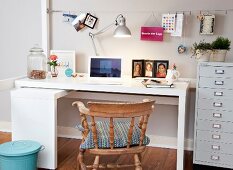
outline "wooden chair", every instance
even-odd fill
[[[135,103],[121,103],[99,102],[88,102],[88,108],[80,101],[73,102],[72,106],[77,105],[80,113],[81,119],[81,123],[78,128],[82,131],[82,142],[80,146],[79,153],[77,160],[78,162],[77,167],[79,170],[80,166],[82,170],[86,170],[87,168],[91,168],[94,170],[101,168],[126,168],[131,166],[135,166],[135,170],[142,170],[141,163],[141,154],[145,149],[146,146],[149,142],[149,138],[145,135],[146,133],[147,125],[149,117],[153,110],[155,101],[151,101],[147,99],[144,99],[143,102]],[[134,158],[134,164],[121,165],[113,164],[100,164],[100,155],[120,155],[122,154],[133,154]],[[86,151],[95,155],[95,159],[93,165],[84,165],[84,152]],[[107,118],[108,121],[95,121],[96,117]],[[89,123],[87,120],[88,116],[91,120]],[[117,118],[121,118],[120,120]]]

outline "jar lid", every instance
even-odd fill
[[[43,52],[43,49],[39,47],[36,45],[30,49],[30,52]]]
[[[3,144],[0,145],[0,155],[5,156],[20,156],[32,154],[40,151],[40,150],[42,146],[38,142],[29,140],[18,140],[20,141],[15,141],[7,142]]]

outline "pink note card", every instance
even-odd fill
[[[163,41],[163,27],[141,27],[141,40],[152,41]]]

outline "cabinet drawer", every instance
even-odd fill
[[[202,88],[199,88],[198,91],[198,98],[210,98],[214,99],[212,98],[219,99],[232,99],[233,101],[233,90],[219,89]]]
[[[214,152],[218,153],[231,154],[233,153],[233,144],[228,144],[217,142],[201,141],[198,140],[196,143],[196,150],[199,151]]]
[[[211,163],[216,164],[222,164],[231,165],[232,167],[233,163],[233,155],[223,154],[211,152],[197,151],[195,153],[195,159],[198,161]]]
[[[199,75],[201,76],[208,77],[233,77],[233,67],[229,66],[224,67],[218,66],[219,67],[211,66],[201,66],[199,71]]]
[[[197,112],[197,118],[200,119],[216,120],[223,121],[229,121],[233,122],[233,112],[229,111],[215,110],[208,110],[210,109],[206,110],[198,109]]]
[[[229,110],[233,110],[233,100],[225,99],[226,100],[222,99],[223,100],[219,99],[218,100],[212,99],[200,99],[197,101],[198,106],[197,107],[201,109],[218,109]]]
[[[232,82],[233,84],[233,79],[227,78],[221,78],[205,77],[200,77],[199,80],[198,87],[205,88],[211,88],[226,89],[233,89]]]
[[[233,142],[232,138],[233,140],[233,134],[229,133],[217,132],[210,131],[196,130],[197,134],[195,135],[197,135],[196,140],[203,140],[215,142],[218,141],[216,142],[231,143]]]
[[[197,125],[197,129],[200,130],[208,130],[213,131],[226,132],[233,133],[233,123],[231,122],[214,121],[212,120],[213,121],[205,120],[201,120],[199,119],[196,124]]]

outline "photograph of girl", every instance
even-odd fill
[[[155,77],[158,78],[165,78],[167,73],[168,64],[168,60],[162,60],[164,61],[160,60],[156,60],[155,62],[156,70],[155,69],[156,74]]]
[[[153,61],[152,61],[148,60],[150,61],[145,61],[145,77],[153,77],[153,65],[154,67]]]
[[[132,74],[132,77],[143,77],[143,60],[133,60],[132,67],[133,65],[132,72],[133,70]]]

